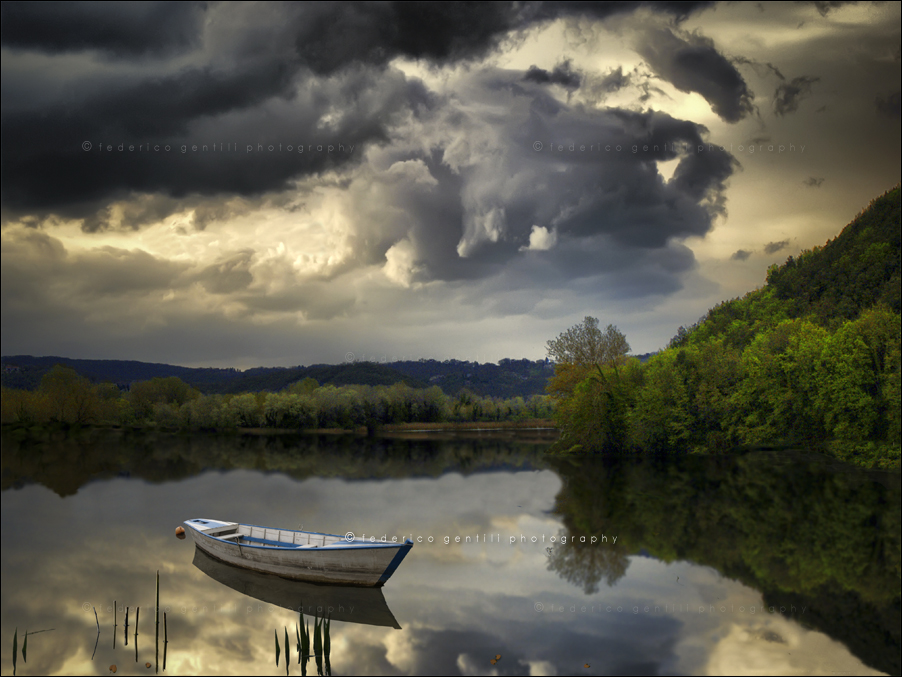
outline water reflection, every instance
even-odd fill
[[[194,546],[171,535],[187,514],[240,514],[245,521],[344,533],[348,531],[424,538],[383,591],[375,622],[361,622],[357,610],[331,627],[331,665],[336,673],[446,674],[491,672],[572,673],[578,671],[672,673],[751,672],[803,674],[840,670],[864,674],[897,671],[899,646],[899,479],[894,475],[853,472],[808,458],[768,457],[545,461],[542,441],[490,438],[403,439],[181,436],[93,433],[58,442],[3,438],[2,547],[2,638],[22,640],[24,627],[55,628],[52,641],[29,653],[28,672],[68,674],[103,671],[111,664],[156,662],[151,641],[114,646],[109,632],[121,633],[126,610],[152,609],[158,569],[164,642],[174,630],[163,664],[171,674],[272,672],[275,629],[284,653],[287,629],[294,659],[300,632],[297,606],[316,603],[276,591],[278,585],[214,580],[202,565],[193,566]],[[96,608],[102,637],[92,662],[97,633]]]
[[[372,438],[349,434],[318,435],[290,433],[256,433],[192,434],[149,430],[107,429],[85,429],[69,431],[28,431],[20,429],[0,433],[3,449],[1,490],[39,483],[63,497],[75,494],[86,482],[130,476],[153,482],[167,482],[195,476],[209,469],[226,470],[242,469],[282,473],[300,481],[309,477],[377,478],[435,476],[450,472],[472,473],[498,469],[545,467],[545,450],[557,437],[556,430],[512,430],[411,433]]]
[[[836,638],[870,666],[894,675],[900,673],[900,548],[900,479],[898,473],[862,472],[817,456],[798,452],[752,453],[739,456],[716,457],[569,459],[554,462],[563,484],[554,504],[571,537],[568,545],[556,547],[549,557],[549,568],[590,595],[597,591],[601,581],[611,586],[625,575],[633,552],[668,562],[686,560],[710,567],[763,593],[764,606]],[[618,542],[602,549],[585,547],[577,539],[605,533],[618,533]]]
[[[192,564],[218,582],[242,594],[262,602],[300,613],[319,617],[328,616],[335,621],[401,628],[388,606],[381,588],[369,588],[320,585],[299,581],[292,581],[272,575],[234,567],[214,559],[196,547]]]

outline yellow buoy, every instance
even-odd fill
[[[185,530],[182,526],[178,526],[175,530],[175,533],[178,539],[183,539],[186,537]]]

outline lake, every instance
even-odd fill
[[[297,649],[298,606],[303,606],[305,623],[331,609],[329,666],[334,674],[899,674],[900,662],[900,474],[855,469],[803,451],[755,452],[715,457],[600,459],[546,457],[555,431],[420,433],[371,438],[349,435],[184,434],[140,431],[85,430],[65,433],[2,432],[2,674],[13,674],[13,638],[17,641],[16,674],[108,674],[112,664],[119,674],[302,674]],[[367,591],[294,584],[260,574],[252,576],[196,556],[193,542],[175,538],[174,527],[195,516],[341,534],[413,538],[415,546],[383,589]],[[168,642],[156,656],[154,616],[156,571]]]

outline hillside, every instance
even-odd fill
[[[765,285],[743,297],[719,304],[691,328],[681,327],[668,348],[643,363],[633,359],[622,369],[597,370],[579,365],[560,365],[562,375],[570,369],[572,389],[562,394],[555,414],[563,435],[559,450],[615,452],[644,451],[675,453],[690,451],[717,451],[739,446],[816,445],[843,459],[869,466],[898,467],[902,442],[902,402],[900,396],[902,325],[900,321],[900,190],[899,186],[877,198],[832,240],[769,269]]]
[[[510,398],[519,396],[525,398],[544,393],[545,385],[553,367],[545,361],[503,359],[498,364],[448,360],[399,361],[388,363],[360,362],[331,365],[322,364],[291,367],[259,367],[240,371],[236,369],[194,368],[136,361],[75,359],[55,356],[39,357],[16,355],[2,358],[2,386],[13,389],[36,390],[42,378],[55,365],[62,364],[74,369],[93,383],[112,382],[124,389],[133,383],[158,378],[176,377],[205,394],[235,394],[245,392],[277,392],[298,381],[311,377],[322,385],[390,385],[404,383],[414,388],[424,388],[434,385],[439,386],[446,395],[456,396],[463,388],[480,397]]]
[[[193,368],[162,364],[115,360],[88,360],[59,357],[18,356],[3,357],[2,386],[9,388],[33,390],[39,386],[42,377],[55,365],[63,363],[94,383],[111,382],[124,387],[136,382],[147,381],[153,378],[177,377],[203,393],[232,394],[246,392],[276,392],[295,382],[311,377],[322,385],[391,385],[401,382],[415,388],[427,387],[425,383],[390,367],[373,363],[355,363],[286,368],[254,368],[242,371],[235,369]]]
[[[826,328],[838,328],[844,321],[857,319],[865,309],[881,304],[898,314],[900,310],[900,278],[902,251],[900,243],[900,187],[898,186],[876,199],[834,238],[823,246],[804,251],[795,257],[790,256],[784,264],[770,267],[765,285],[741,298],[725,302],[713,308],[695,325],[689,328],[681,327],[669,346],[700,345],[720,336],[731,347],[744,348],[761,332],[784,320],[806,318]]]

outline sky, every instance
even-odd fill
[[[589,315],[623,330],[634,354],[656,351],[711,307],[763,285],[768,266],[833,238],[871,200],[900,183],[900,3],[576,3],[31,3],[3,2],[0,12],[2,162],[0,175],[1,353],[150,361],[192,366],[284,366],[371,360],[545,358],[546,342]]]

